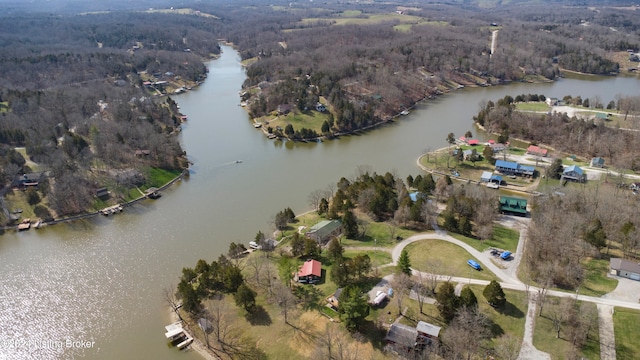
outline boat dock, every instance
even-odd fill
[[[119,212],[123,211],[123,207],[121,204],[117,204],[100,210],[100,213],[106,216]]]
[[[189,345],[193,342],[193,338],[189,334],[185,332],[180,321],[179,321],[166,326],[165,327],[166,331],[165,336],[171,343],[179,349],[183,349]]]
[[[29,218],[25,219],[17,226],[18,231],[20,231],[29,230],[31,226],[31,222]]]

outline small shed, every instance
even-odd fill
[[[328,301],[329,305],[335,309],[338,309],[339,305],[339,299],[343,291],[343,288],[338,288],[332,295],[327,298],[327,303]]]
[[[441,331],[441,327],[423,321],[419,321],[416,327],[419,336],[420,336],[432,339],[438,339],[440,331]]]
[[[605,160],[601,157],[593,157],[590,162],[590,166],[593,167],[603,168],[604,166]]]

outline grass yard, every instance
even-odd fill
[[[33,206],[28,204],[26,191],[16,190],[6,192],[5,199],[9,212],[14,213],[18,216],[20,220],[29,218],[33,220],[36,218],[35,214],[33,211]],[[22,212],[17,213],[20,209]]]
[[[609,266],[609,260],[603,259],[590,259],[582,262],[586,272],[586,276],[582,285],[580,286],[579,293],[583,295],[594,296],[599,297],[614,290],[618,284],[618,280],[607,277]]]
[[[504,334],[508,333],[520,338],[524,337],[524,332],[526,316],[528,309],[528,300],[525,292],[510,290],[504,290],[507,301],[503,309],[498,310],[488,305],[482,293],[484,289],[484,286],[472,285],[471,288],[478,300],[478,305],[482,313],[486,314],[488,318],[492,321],[492,339],[494,340]]]
[[[372,267],[388,264],[392,262],[392,258],[390,253],[386,251],[366,251],[346,250],[343,255],[348,258],[352,258],[358,255],[363,255],[365,254],[369,256],[371,260]]]
[[[539,350],[550,353],[552,359],[566,359],[571,349],[571,342],[562,337],[567,335],[561,329],[560,338],[556,338],[556,331],[552,321],[547,317],[545,317],[545,311],[543,311],[543,316],[537,316],[535,320],[535,324],[533,344]],[[599,335],[597,326],[591,332],[585,346],[580,354],[583,358],[596,360],[600,358]],[[550,301],[559,300],[556,298],[550,298],[545,305],[546,311],[550,311],[551,306]],[[588,306],[593,307],[595,312],[596,304],[588,303]]]
[[[318,134],[322,134],[321,128],[323,123],[328,119],[328,114],[310,110],[304,113],[292,112],[284,116],[280,116],[273,118],[261,118],[256,120],[264,123],[268,122],[268,126],[275,129],[279,126],[284,130],[289,123],[293,126],[294,131],[298,131],[304,128],[316,131]]]
[[[0,102],[0,113],[4,113],[8,111],[9,110],[9,106],[8,101],[3,101],[5,102]]]
[[[429,271],[428,264],[436,261],[440,261],[441,274],[446,275],[487,280],[497,280],[497,276],[487,269],[480,271],[473,270],[467,263],[467,259],[472,259],[480,263],[477,259],[471,256],[468,252],[456,245],[440,240],[425,240],[412,243],[406,247],[411,261],[411,266],[415,269],[422,271]]]
[[[547,112],[551,109],[545,102],[521,102],[515,104],[516,106],[516,110],[525,111]]]
[[[493,229],[493,235],[490,239],[486,240],[482,243],[477,239],[470,238],[460,234],[450,233],[451,236],[468,244],[479,251],[483,251],[489,248],[494,247],[499,249],[508,250],[512,252],[516,251],[519,240],[519,232],[515,230],[499,225],[495,225]]]
[[[166,184],[181,174],[181,170],[168,170],[157,168],[147,168],[149,178],[147,182],[142,188],[142,190],[146,190],[147,188],[154,187],[158,188]]]
[[[640,343],[637,338],[637,335],[640,331],[640,310],[636,310],[616,307],[613,317],[615,338],[616,356],[618,360],[629,360],[636,359],[640,353]]]

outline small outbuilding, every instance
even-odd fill
[[[439,334],[441,330],[441,327],[423,321],[419,321],[416,327],[417,333],[418,331],[418,336],[429,339],[433,339],[437,340],[439,338]]]
[[[590,162],[590,166],[593,167],[603,168],[604,166],[605,160],[601,157],[593,157]]]

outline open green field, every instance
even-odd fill
[[[409,244],[406,248],[410,258],[412,268],[422,271],[430,271],[428,264],[438,260],[441,265],[441,275],[446,275],[487,280],[497,280],[497,277],[490,271],[486,269],[479,271],[472,269],[467,263],[467,259],[473,259],[480,262],[459,246],[440,240],[433,239],[420,241]]]
[[[637,359],[640,352],[640,343],[637,338],[638,333],[640,333],[640,310],[636,310],[616,307],[613,315],[616,353],[616,358],[620,360],[628,360]]]
[[[547,112],[551,109],[545,102],[521,102],[515,104],[517,110],[526,111]]]
[[[552,359],[566,359],[569,352],[572,346],[570,341],[566,340],[567,334],[561,329],[560,338],[556,338],[556,331],[552,321],[543,310],[543,316],[536,316],[533,343],[534,346],[539,350],[550,353]],[[580,354],[583,358],[595,360],[600,358],[600,354],[599,335],[597,325],[590,333],[584,348]],[[557,301],[557,298],[548,299],[545,308],[548,312],[552,305],[548,303],[551,301]],[[588,306],[593,307],[595,312],[596,304],[588,303]]]
[[[493,236],[481,243],[480,240],[467,237],[463,235],[454,233],[450,233],[451,236],[466,243],[479,251],[484,251],[490,248],[496,248],[515,252],[519,241],[519,231],[499,225],[495,225],[493,228]]]

